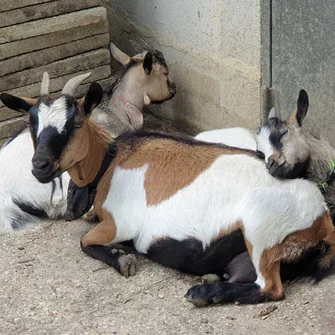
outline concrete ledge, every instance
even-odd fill
[[[35,68],[44,65],[49,64],[62,59],[107,46],[109,42],[109,35],[107,33],[101,35],[89,37],[81,40],[73,41],[69,43],[60,45],[46,49],[25,54],[12,58],[6,60],[0,61],[0,76],[3,76],[30,68]]]
[[[28,53],[34,51],[40,50],[45,48],[54,47],[58,45],[81,39],[91,36],[102,34],[108,32],[108,25],[107,20],[102,20],[95,23],[89,25],[81,26],[69,29],[33,37],[18,41],[2,44],[0,46],[0,60],[9,58],[15,56]]]
[[[0,7],[2,11],[6,11],[18,8],[22,8],[27,6],[31,6],[31,5],[49,2],[54,0],[24,0],[14,1],[4,0],[0,0]]]
[[[86,9],[91,7],[98,6],[101,0],[84,0],[78,1],[60,0],[40,4],[40,2],[34,6],[30,6],[9,11],[0,13],[0,27],[4,27],[17,24],[49,17],[55,16],[66,13],[77,11],[82,9]],[[11,1],[14,2],[22,2],[20,1]]]
[[[4,139],[9,137],[13,135],[13,134],[17,132],[24,127],[25,123],[24,121],[25,117],[25,116],[11,120],[3,122],[0,125],[0,139]]]
[[[26,23],[3,28],[0,28],[0,44],[28,38],[31,37],[69,29],[80,26],[90,25],[90,24],[99,22],[106,19],[106,9],[102,7],[95,8],[49,18]]]
[[[35,83],[40,82],[43,72],[47,71],[52,79],[53,78],[90,69],[109,64],[109,50],[105,49],[100,49],[95,51],[89,52],[72,57],[50,64],[36,68],[23,71],[18,73],[7,75],[1,78],[0,85],[0,91],[9,90]]]

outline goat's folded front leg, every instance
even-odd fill
[[[126,277],[133,276],[136,274],[136,256],[132,253],[126,254],[125,250],[117,247],[116,245],[106,246],[104,244],[112,244],[116,234],[116,227],[113,219],[111,216],[107,216],[106,218],[81,238],[81,247],[82,251],[92,258],[97,259],[113,267],[121,274]]]

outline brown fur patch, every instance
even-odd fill
[[[114,219],[112,215],[106,212],[105,211],[104,220],[97,225],[91,230],[82,237],[81,242],[84,248],[85,247],[91,245],[101,245],[106,244],[112,242],[116,235],[117,228],[116,227]]]
[[[219,156],[225,154],[229,155],[236,154],[253,154],[246,151],[233,148],[208,145],[185,140],[177,141],[170,138],[151,137],[147,138],[135,138],[128,150],[124,148],[119,151],[132,152],[120,162],[120,167],[124,169],[134,169],[149,164],[146,175],[144,185],[146,192],[147,205],[150,206],[158,204],[172,196],[177,192],[191,184],[201,173],[208,169]]]
[[[89,119],[84,119],[82,126],[73,137],[63,153],[60,160],[60,167],[62,171],[67,170],[69,174],[77,186],[82,187],[87,185],[94,180],[101,166],[103,160],[107,151],[110,140],[108,133],[98,125]]]
[[[286,237],[283,242],[271,248],[264,251],[260,260],[260,271],[265,280],[265,287],[262,292],[270,295],[275,300],[283,298],[284,293],[280,277],[280,261],[292,261],[296,260],[307,250],[313,247],[323,240],[332,245],[335,245],[335,230],[328,212],[315,221],[311,227],[306,229],[295,232]],[[334,248],[332,248],[332,253],[325,255],[325,265],[330,264],[330,259],[334,261]]]

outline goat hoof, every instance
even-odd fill
[[[190,288],[185,295],[187,301],[192,303],[197,307],[202,307],[207,305],[208,303],[209,302],[205,299],[203,297],[201,293],[201,287],[202,289],[203,285],[198,285]]]
[[[126,277],[133,276],[136,274],[136,259],[135,255],[131,254],[122,254],[118,259],[119,267],[119,271],[122,275]]]
[[[207,275],[203,275],[201,278],[202,283],[210,283],[208,284],[213,283],[219,281],[220,281],[220,277],[218,275],[214,274],[205,274]]]

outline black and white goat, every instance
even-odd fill
[[[0,149],[0,230],[14,230],[39,221],[38,217],[48,217],[53,219],[63,217],[67,207],[67,191],[70,179],[67,173],[55,179],[52,183],[44,184],[39,183],[31,174],[31,160],[34,150],[29,129],[25,128]],[[174,83],[168,78],[168,67],[162,54],[156,50],[139,54],[133,57],[128,56],[111,44],[111,52],[115,59],[122,63],[124,67],[111,79],[111,88],[104,95],[102,107],[95,109],[92,116],[97,122],[106,127],[114,137],[119,135],[126,131],[132,131],[142,127],[143,122],[142,109],[151,102],[169,100],[176,92]],[[62,95],[73,95],[81,82],[91,74],[85,74],[72,79],[63,87]],[[46,73],[42,79],[41,96],[49,94],[49,79]],[[60,111],[64,110],[64,105],[54,106]]]
[[[101,222],[82,237],[81,246],[85,253],[110,265],[124,275],[135,275],[135,255],[122,253],[112,245],[118,242],[132,240],[137,250],[153,260],[167,266],[195,274],[224,273],[226,265],[241,251],[236,248],[236,237],[246,240],[241,249],[247,248],[258,276],[254,283],[242,284],[220,282],[192,287],[187,293],[187,299],[198,306],[220,302],[256,303],[268,300],[279,300],[285,296],[280,276],[280,263],[298,260],[321,241],[327,245],[327,253],[321,255],[318,264],[320,270],[327,270],[335,260],[335,231],[321,192],[314,183],[302,179],[280,180],[269,174],[262,159],[255,152],[158,134],[138,133],[121,136],[114,142],[107,132],[89,118],[92,110],[102,97],[101,86],[93,82],[84,98],[77,101],[72,95],[62,95],[54,100],[43,94],[37,101],[1,94],[0,100],[11,109],[29,112],[30,130],[35,146],[35,153],[32,160],[34,177],[46,184],[67,170],[76,185],[83,188],[93,182],[100,173],[112,145],[116,149],[98,184],[94,208]]]

